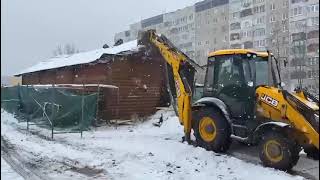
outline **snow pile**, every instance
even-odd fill
[[[174,116],[174,112],[161,110],[144,123],[131,126],[121,126],[117,129],[107,127],[99,128],[94,131],[85,132],[82,140],[78,134],[63,134],[55,136],[55,141],[49,141],[38,136],[16,130],[18,129],[25,128],[25,124],[18,124],[16,119],[11,115],[5,112],[1,113],[1,135],[8,139],[11,143],[23,150],[38,155],[47,159],[53,159],[58,162],[63,162],[67,159],[76,161],[83,165],[97,168],[105,170],[111,179],[141,180],[142,179],[197,179],[251,180],[293,180],[299,180],[303,177],[289,175],[283,172],[257,165],[251,164],[229,156],[207,151],[199,147],[194,147],[180,142],[183,135],[183,128],[179,123],[177,117]],[[159,120],[162,113],[165,120],[160,128],[151,124]],[[33,126],[33,131],[37,131],[42,135],[49,136],[50,132]],[[52,177],[57,177],[54,173],[48,174]],[[47,166],[47,170],[53,167]],[[42,166],[46,166],[43,162]]]
[[[39,62],[39,63],[20,72],[15,75],[17,75],[44,70],[57,68],[69,66],[73,65],[86,64],[94,61],[98,59],[104,54],[117,54],[122,52],[131,51],[136,51],[138,48],[137,40],[133,40],[115,47],[108,48],[104,49],[104,48],[94,50],[81,53],[79,53],[71,55],[63,55],[52,58],[45,61]]]

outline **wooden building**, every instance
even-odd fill
[[[22,85],[67,84],[99,84],[100,99],[99,103],[98,112],[99,117],[106,120],[115,119],[132,119],[133,116],[146,116],[155,112],[157,107],[169,105],[169,100],[166,88],[166,83],[164,67],[165,62],[157,51],[146,53],[144,46],[140,44],[135,40],[115,47],[104,49],[104,48],[92,51],[80,53],[69,56],[62,56],[43,61],[15,75],[22,76]]]

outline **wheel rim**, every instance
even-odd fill
[[[267,157],[270,161],[274,162],[278,162],[282,160],[283,158],[283,153],[282,148],[279,142],[278,142],[274,140],[270,140],[268,141],[267,141],[264,147],[264,150]]]
[[[214,140],[216,136],[216,126],[213,119],[209,117],[205,117],[201,119],[199,125],[199,129],[200,135],[203,140],[207,142],[210,142]]]

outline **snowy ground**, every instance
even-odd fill
[[[63,134],[55,135],[54,141],[50,141],[50,132],[33,126],[33,128],[30,132],[26,132],[26,125],[18,122],[12,115],[5,112],[1,112],[1,139],[8,144],[10,151],[16,152],[21,158],[21,163],[26,163],[26,167],[34,169],[48,179],[126,179],[130,180],[153,179],[212,179],[235,180],[293,180],[304,179],[299,176],[292,176],[284,172],[248,163],[230,156],[222,155],[207,151],[199,147],[197,148],[180,142],[183,130],[173,112],[164,112],[160,111],[152,117],[145,123],[132,126],[123,126],[116,129],[112,127],[106,127],[86,132],[81,139],[79,134]],[[152,123],[158,121],[161,112],[163,113],[165,121],[160,128],[153,126]]]
[[[12,167],[8,164],[7,163],[2,157],[1,159],[1,179],[8,180],[23,180],[23,178],[11,168]]]

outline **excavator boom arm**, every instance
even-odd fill
[[[191,103],[193,85],[193,81],[195,69],[195,67],[201,67],[197,64],[186,55],[174,46],[165,36],[161,35],[157,35],[154,30],[148,30],[150,31],[140,32],[140,40],[144,41],[143,44],[148,46],[148,45],[156,48],[165,60],[170,67],[171,68],[167,68],[168,72],[170,70],[174,80],[175,88],[170,87],[176,91],[178,117],[180,122],[184,127],[185,138],[188,142],[190,140],[191,124],[191,116],[192,112]]]

